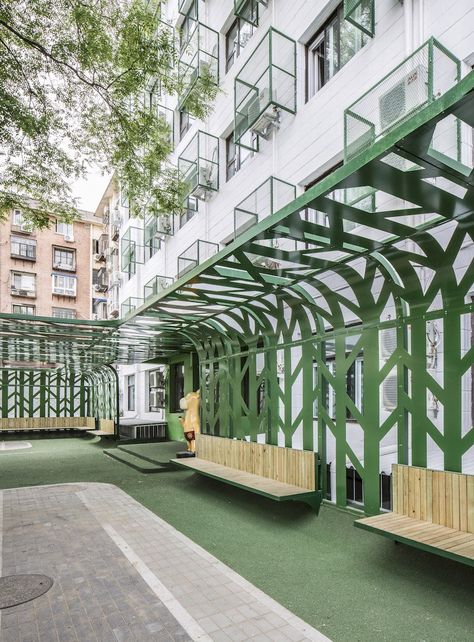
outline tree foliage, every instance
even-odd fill
[[[170,167],[167,158],[171,150],[169,126],[156,110],[157,86],[168,95],[177,95],[182,90],[178,76],[174,29],[160,20],[160,0],[13,0],[1,0],[0,12],[0,219],[13,207],[20,207],[36,227],[48,226],[49,214],[65,220],[74,218],[77,206],[71,191],[71,182],[86,173],[88,164],[97,164],[106,171],[113,171],[127,191],[137,213],[143,212],[151,203],[155,211],[175,212],[181,202],[183,186],[175,168]],[[201,118],[206,115],[217,91],[213,82],[196,83],[187,104],[189,112]]]

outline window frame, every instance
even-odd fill
[[[69,271],[76,271],[76,250],[59,246],[53,246],[52,251],[52,263],[53,269],[57,269]],[[61,261],[56,261],[56,252],[63,253],[67,255],[72,255],[72,266],[69,266]]]
[[[307,102],[335,77],[338,73],[358,52],[362,50],[369,40],[368,36],[351,25],[354,30],[354,37],[360,40],[353,55],[342,63],[342,26],[349,24],[344,18],[344,8],[341,2],[308,42],[305,48],[306,76],[305,98]],[[332,73],[328,74],[328,61],[327,52],[330,48],[334,52],[333,69]],[[323,54],[316,62],[316,49],[323,46]],[[334,43],[328,48],[328,34],[332,31]]]
[[[36,261],[36,252],[37,244],[36,239],[28,238],[30,237],[18,236],[13,233],[10,237],[10,254],[12,258],[23,260],[32,261]],[[19,246],[23,245],[27,247],[34,247],[33,256],[28,256],[27,254],[23,254],[19,251],[15,252],[13,248],[14,244]]]
[[[254,34],[256,28],[250,23],[241,19],[240,17],[236,17],[228,29],[225,34],[225,73],[229,72]],[[232,40],[230,40],[231,33],[235,30],[235,34]],[[245,34],[246,40],[242,43],[242,35]],[[232,44],[232,51],[231,49],[230,44]]]
[[[186,199],[186,205],[182,212],[179,215],[179,229],[183,228],[187,223],[199,213],[199,200],[197,197],[189,196]],[[191,201],[195,203],[195,208],[190,205]]]
[[[77,312],[76,310],[72,308],[68,308],[53,306],[52,309],[52,317],[54,318],[65,319],[76,319],[77,317]],[[72,313],[73,314],[55,314],[59,311],[64,311]]]
[[[126,380],[127,402],[127,411],[131,412],[135,412],[136,408],[136,388],[135,373],[130,375],[126,375]]]
[[[68,223],[64,221],[56,220],[55,230],[57,234],[59,234],[65,237],[67,236],[72,238],[74,234],[74,228],[73,223]],[[60,231],[64,229],[64,231]]]
[[[240,171],[247,161],[254,157],[256,151],[246,148],[244,148],[234,142],[233,137],[234,133],[233,132],[225,139],[226,151],[226,183],[230,180]],[[229,161],[229,152],[232,148],[234,151],[234,157]],[[252,137],[252,145],[256,144],[257,135],[253,134]]]
[[[58,296],[64,296],[68,297],[73,298],[77,297],[77,276],[69,274],[64,274],[54,273],[50,276],[52,276],[52,294]],[[74,288],[70,287],[66,287],[66,284],[61,288],[56,285],[55,284],[56,279],[62,279],[72,280],[74,284]],[[62,291],[56,291],[60,289]],[[68,292],[69,289],[72,292]]]
[[[34,316],[36,313],[36,306],[34,305],[22,304],[12,304],[12,314],[30,315]],[[33,311],[27,312],[26,312],[15,310],[15,308],[28,308],[32,310]]]
[[[36,287],[37,283],[36,282],[36,273],[32,273],[26,272],[19,270],[12,270],[10,276],[10,289],[23,290],[34,293],[36,295],[37,288]],[[32,289],[22,286],[18,287],[14,285],[15,276],[19,275],[21,279],[21,277],[26,276],[34,277],[33,278],[34,285]]]

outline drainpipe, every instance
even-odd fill
[[[418,0],[418,37],[419,39],[418,46],[424,42],[424,31],[425,33],[424,24],[424,19],[425,15],[424,6],[424,0]]]
[[[413,26],[413,0],[403,0],[404,14],[404,20],[405,42],[405,52],[406,56],[410,55],[414,49]]]

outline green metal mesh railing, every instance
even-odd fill
[[[243,20],[256,27],[258,26],[259,16],[259,4],[258,0],[234,0],[234,15],[235,15]]]
[[[129,314],[137,308],[141,306],[144,302],[142,298],[134,297],[128,297],[121,305],[121,317],[124,317]]]
[[[178,271],[178,277],[182,277],[186,273],[205,261],[218,252],[219,248],[218,244],[198,239],[182,253],[178,257],[177,263]]]
[[[144,299],[145,301],[151,297],[156,295],[162,292],[168,288],[173,282],[173,278],[157,275],[156,275],[145,284],[144,289]]]
[[[192,196],[205,200],[215,191],[219,190],[219,138],[200,130],[195,135],[183,151],[178,160],[178,168],[182,177],[186,184],[186,189],[185,198]]]
[[[377,139],[430,103],[437,99],[457,83],[460,77],[460,61],[437,41],[431,38],[344,111],[344,148],[346,161],[369,148]]]
[[[129,227],[121,239],[121,268],[122,272],[126,272],[130,274],[136,274],[136,264],[142,264],[145,262],[144,241],[144,232],[142,228],[133,227]]]
[[[370,37],[375,36],[375,0],[344,0],[344,18],[346,20],[365,33]]]
[[[296,45],[295,41],[271,27],[235,78],[234,101],[234,143],[243,144],[243,137],[250,129],[263,137],[268,136],[273,126],[278,125],[280,109],[289,113],[296,114]]]
[[[186,103],[190,98],[191,94],[199,79],[206,84],[219,84],[219,36],[218,32],[197,21],[186,42],[182,45],[178,69],[179,82],[181,87],[178,105],[179,110],[186,110]]]
[[[239,203],[234,209],[234,238],[241,234],[264,218],[276,212],[295,198],[296,194],[296,186],[272,176]]]

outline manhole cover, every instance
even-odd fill
[[[53,580],[47,576],[36,574],[26,574],[24,575],[15,575],[0,577],[0,609],[12,607],[35,599],[47,592],[53,586]]]
[[[18,450],[21,449],[31,448],[32,446],[30,442],[22,441],[0,441],[0,451]]]

